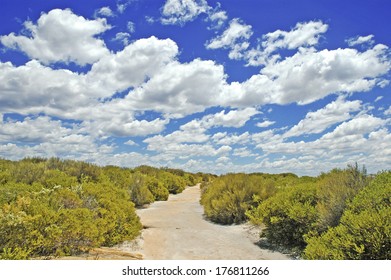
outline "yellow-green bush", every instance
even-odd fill
[[[70,255],[85,251],[96,246],[110,246],[126,240],[131,240],[138,235],[142,227],[135,211],[134,204],[131,200],[129,188],[111,181],[108,176],[104,175],[101,168],[93,165],[70,161],[35,159],[29,159],[17,162],[8,162],[0,161],[0,171],[5,172],[9,171],[16,176],[8,178],[0,183],[0,259],[25,259],[33,257]],[[31,171],[34,173],[27,175],[22,173]],[[80,166],[82,170],[75,170]],[[116,177],[114,173],[111,177]]]
[[[275,193],[275,188],[273,182],[264,179],[260,176],[255,175],[235,174],[229,174],[215,179],[211,183],[203,185],[202,190],[201,204],[204,206],[204,213],[209,219],[215,222],[225,224],[240,223],[246,220],[246,210]]]
[[[286,187],[278,192],[277,194],[263,202],[257,207],[247,212],[248,217],[255,223],[266,225],[266,229],[263,231],[262,236],[266,237],[270,243],[299,249],[305,247],[304,235],[313,229],[318,216],[316,209],[317,198],[316,195],[316,186],[309,184],[302,184],[304,185]]]
[[[391,259],[391,172],[384,172],[377,175],[375,179],[366,187],[362,189],[349,205],[347,209],[343,214],[340,223],[335,227],[330,227],[328,231],[318,236],[312,236],[307,239],[308,244],[304,252],[304,257],[308,259]]]

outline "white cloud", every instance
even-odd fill
[[[222,66],[216,64],[212,61],[205,61],[196,59],[190,62],[181,64],[175,61],[166,65],[166,66],[156,73],[141,87],[137,88],[125,98],[133,108],[140,110],[153,110],[177,116],[181,116],[188,115],[192,113],[204,111],[208,107],[220,104],[221,100],[222,88],[224,86],[226,75]]]
[[[140,85],[148,78],[153,76],[174,59],[178,52],[178,48],[175,42],[169,39],[161,40],[154,37],[144,39],[140,39],[129,45],[119,52],[105,56],[91,67],[91,71],[87,74],[87,78],[90,84],[97,85],[98,88],[101,88],[112,94],[118,91],[120,92],[131,87],[135,87]]]
[[[252,152],[250,151],[245,147],[241,148],[236,148],[233,153],[234,156],[243,157],[250,157],[257,156]]]
[[[156,19],[154,17],[150,16],[145,16],[145,21],[150,24],[151,24],[155,23]]]
[[[359,36],[352,38],[351,38],[346,41],[348,44],[348,46],[352,47],[358,45],[365,44],[363,43],[371,45],[374,44],[374,39],[373,41],[374,35],[369,35],[367,36]]]
[[[214,141],[217,141],[222,138],[224,138],[227,134],[227,132],[219,132],[215,134],[210,138]]]
[[[197,157],[213,157],[229,153],[233,149],[230,147],[225,145],[217,149],[210,144],[183,144],[169,143],[164,146],[158,146],[153,143],[149,142],[148,146],[148,150],[151,151],[158,152],[160,157],[167,161],[177,159],[187,159]]]
[[[204,127],[208,128],[221,126],[226,127],[233,127],[238,128],[244,126],[247,121],[253,116],[260,113],[254,108],[246,108],[239,110],[232,110],[227,113],[223,110],[213,115],[208,115],[203,117],[201,121]]]
[[[57,120],[53,120],[49,117],[45,116],[40,116],[35,118],[27,117],[23,120],[17,121],[10,119],[0,121],[0,144],[0,154],[11,159],[19,159],[23,157],[30,156],[48,157],[59,156],[66,158],[77,158],[81,160],[88,159],[91,154],[96,153],[112,153],[112,147],[105,145],[97,145],[93,137],[79,132],[77,128],[73,128],[65,127],[63,122]]]
[[[211,21],[215,23],[215,28],[221,28],[225,22],[228,18],[228,17],[225,11],[217,11],[210,15],[209,18]]]
[[[321,170],[326,171],[336,167],[343,168],[349,163],[357,162],[360,164],[365,164],[370,172],[376,172],[391,164],[391,133],[384,127],[387,122],[378,118],[368,115],[359,115],[354,119],[344,123],[339,126],[333,131],[318,139],[307,142],[302,141],[294,142],[281,142],[281,135],[276,135],[269,131],[261,137],[253,135],[253,138],[258,140],[260,144],[257,147],[265,153],[263,158],[259,164],[254,162],[246,167],[250,169],[258,168],[264,172],[285,172],[288,170],[297,174],[318,175]],[[235,170],[247,168],[244,166],[239,166]],[[275,141],[270,141],[270,137],[278,139]]]
[[[347,120],[351,118],[350,112],[359,111],[362,106],[361,101],[347,101],[342,97],[341,97],[331,103],[330,103],[323,108],[316,111],[307,113],[306,117],[284,134],[284,137],[288,137],[297,136],[305,134],[321,133],[326,129],[333,125]]]
[[[228,17],[226,11],[221,10],[221,6],[220,3],[217,3],[216,7],[212,10],[209,11],[209,15],[207,20],[211,22],[212,24],[212,26],[208,28],[210,29],[218,29],[222,28],[225,23],[228,19]]]
[[[103,19],[90,20],[77,16],[69,10],[55,10],[41,16],[37,23],[25,23],[31,33],[30,37],[12,34],[0,37],[4,45],[21,49],[36,59],[18,67],[9,62],[0,62],[0,155],[15,159],[25,156],[60,156],[85,160],[102,164],[116,164],[130,166],[142,164],[187,167],[209,172],[246,171],[295,171],[300,174],[346,166],[346,162],[357,160],[380,169],[391,165],[391,135],[388,129],[391,109],[385,106],[383,119],[370,115],[370,107],[360,101],[348,101],[346,97],[338,97],[323,108],[309,113],[293,127],[280,128],[277,123],[266,119],[254,125],[264,128],[274,125],[272,129],[253,134],[246,132],[245,125],[261,112],[254,108],[267,104],[310,103],[331,94],[343,96],[347,93],[369,90],[376,86],[383,87],[389,83],[381,77],[387,74],[391,68],[386,45],[369,45],[365,51],[353,49],[316,50],[319,39],[327,29],[327,25],[320,22],[299,23],[290,31],[275,31],[264,36],[258,49],[250,49],[252,27],[234,18],[228,28],[208,43],[213,47],[229,49],[231,59],[249,59],[249,52],[267,54],[267,58],[259,72],[243,82],[227,82],[228,77],[223,66],[211,60],[196,59],[185,63],[180,62],[177,44],[170,39],[162,40],[154,37],[136,40],[117,52],[109,51],[98,36],[110,27]],[[101,48],[102,52],[89,58],[80,50],[67,55],[60,47],[67,46],[69,42],[55,42],[56,35],[48,22],[48,18],[70,34],[78,34],[93,45],[92,50]],[[121,143],[132,146],[137,144],[128,137],[139,136],[148,149],[143,153],[115,153],[116,146],[101,143],[116,143],[112,137],[123,137]],[[91,70],[79,73],[43,65],[59,61],[92,64]],[[213,24],[226,24],[226,12],[210,9],[204,1],[175,1],[181,5],[192,2],[204,7]],[[164,132],[172,119],[186,116],[188,121],[175,132]],[[253,163],[243,165],[232,163],[231,157],[254,157]],[[127,25],[129,33],[118,33],[118,39],[127,40],[135,29],[132,23]],[[197,119],[190,115],[211,108],[224,108],[212,114],[199,114]],[[294,55],[286,57],[276,55],[282,49],[297,49]],[[80,23],[81,31],[75,26],[64,27],[65,19],[74,19]],[[294,141],[293,136],[326,133],[322,135],[304,138],[309,141]],[[193,10],[189,9],[187,14],[178,17],[179,24],[195,18],[186,18]],[[21,120],[11,120],[6,113],[18,113],[22,115]],[[48,49],[58,51],[57,60],[50,58]],[[372,38],[363,37],[359,40],[371,42]],[[96,27],[86,30],[82,29],[89,25]],[[43,46],[35,51],[32,46]],[[221,128],[230,128],[225,133]],[[54,19],[56,11],[60,17]],[[148,116],[151,109],[153,117]]]
[[[383,96],[378,96],[375,100],[375,102],[377,102],[381,100],[382,98],[383,100]]]
[[[306,156],[316,157],[317,161],[332,162],[335,156],[342,155],[344,159],[339,162],[346,162],[352,159],[352,157],[362,154],[367,156],[372,155],[376,147],[369,144],[370,139],[374,137],[376,131],[381,131],[387,122],[385,120],[366,114],[359,114],[354,118],[339,125],[332,131],[313,141],[306,142],[302,141],[294,142],[282,142],[283,136],[275,134],[271,131],[265,132],[262,136],[257,134],[257,148],[261,149],[268,154],[274,154],[297,155],[301,157]],[[384,156],[380,153],[376,152],[380,158]],[[273,138],[277,139],[274,141],[270,140]]]
[[[272,121],[266,120],[262,122],[256,124],[257,127],[264,128],[268,127],[276,123],[274,122],[276,121]]]
[[[3,118],[0,122],[0,142],[11,142],[34,143],[47,142],[57,141],[59,138],[68,136],[72,133],[72,129],[67,128],[63,127],[60,121],[52,121],[49,117],[45,116],[41,116],[36,118],[27,117],[22,121],[18,121],[9,119],[5,122]]]
[[[352,49],[323,50],[318,52],[312,49],[303,49],[292,56],[285,59],[279,62],[268,64],[260,71],[260,74],[252,76],[250,79],[242,83],[233,83],[226,88],[225,101],[229,104],[236,104],[242,106],[258,105],[274,103],[279,104],[286,104],[294,102],[301,104],[307,104],[313,102],[333,93],[350,93],[367,91],[379,84],[382,79],[380,77],[388,72],[391,67],[390,61],[386,58],[388,49],[385,45],[377,45],[370,49],[362,52]]]
[[[248,143],[250,140],[250,135],[247,131],[243,133],[238,135],[237,134],[233,134],[222,137],[218,139],[214,139],[215,143],[218,145],[226,145],[243,144]]]
[[[222,156],[218,158],[217,158],[215,162],[218,163],[220,163],[225,164],[230,162],[232,160],[228,157],[226,156]]]
[[[117,2],[117,11],[121,14],[123,14],[129,5],[133,2],[138,1],[136,0],[120,0],[118,1]]]
[[[131,21],[130,20],[127,24],[127,29],[130,33],[134,33],[136,29],[135,27],[135,23]]]
[[[113,17],[115,16],[113,12],[110,8],[111,7],[105,6],[107,7],[103,7],[96,11],[96,15],[106,17]]]
[[[109,120],[96,122],[94,120],[91,124],[91,128],[94,130],[101,131],[103,135],[109,135],[122,137],[127,136],[145,136],[162,132],[165,128],[169,121],[170,120],[159,119],[159,118],[152,121],[140,120],[130,120],[125,122],[119,118],[115,118],[110,121]]]
[[[214,38],[209,42],[205,45],[209,49],[213,49],[228,48],[233,50],[231,56],[238,57],[239,53],[247,49],[249,45],[248,41],[253,33],[251,25],[247,25],[241,22],[241,20],[235,17],[230,23],[228,28],[221,35]]]
[[[255,49],[251,49],[242,56],[248,61],[248,65],[255,66],[265,65],[269,63],[272,63],[281,58],[279,54],[272,54],[281,49],[297,49],[301,47],[309,47],[317,45],[321,35],[327,31],[328,25],[323,23],[320,21],[309,21],[311,22],[297,23],[295,27],[289,31],[278,30],[265,34],[262,38],[261,45]]]
[[[154,147],[154,149],[159,149],[159,147],[167,146],[172,144],[191,143],[203,143],[208,141],[209,137],[203,133],[205,131],[202,129],[198,130],[179,130],[165,136],[159,135],[154,136],[147,139],[143,141],[150,144],[150,147]]]
[[[262,46],[267,53],[271,53],[278,49],[296,49],[302,46],[312,46],[318,44],[319,39],[321,34],[325,33],[328,29],[328,25],[323,23],[320,21],[309,21],[311,22],[297,23],[296,25],[292,30],[288,31],[278,30],[267,34],[263,36],[264,41],[262,42]]]
[[[24,65],[16,67],[9,62],[5,63],[0,63],[0,78],[2,82],[0,84],[0,109],[4,112],[18,112],[22,114],[36,114],[41,112],[45,112],[49,114],[62,114],[76,109],[80,106],[93,105],[91,97],[98,97],[99,91],[94,91],[85,84],[83,76],[70,71],[61,69],[57,70],[41,65],[38,61],[33,60]]]
[[[119,34],[118,32],[113,40],[114,41],[118,41],[122,42],[125,46],[129,45],[129,39],[131,36],[129,33],[125,32],[119,32]]]
[[[201,136],[207,130],[214,127],[232,127],[236,128],[243,127],[247,121],[251,119],[251,117],[259,113],[256,109],[252,108],[247,108],[239,110],[232,110],[227,113],[223,110],[215,114],[206,115],[201,119],[195,119],[181,126],[180,125],[181,133],[186,132],[187,134],[190,130],[193,133],[197,133]],[[216,140],[226,136],[226,133],[216,133],[211,139]],[[206,137],[205,141],[209,139]],[[178,133],[178,131],[172,134]]]
[[[162,15],[161,22],[164,24],[171,24],[175,25],[177,24],[182,25],[187,22],[192,21],[202,13],[206,13],[208,11],[209,7],[205,0],[167,0],[165,4],[162,9]]]
[[[333,139],[351,135],[363,135],[372,132],[383,125],[385,125],[385,120],[365,114],[358,116],[350,121],[345,122],[340,125],[332,132],[326,134],[321,137],[321,139]]]
[[[131,146],[135,146],[139,145],[135,142],[131,140],[129,140],[123,143],[126,145]]]
[[[31,58],[37,59],[46,64],[57,62],[63,62],[67,63],[72,62],[82,65],[93,63],[109,53],[103,40],[96,38],[96,36],[111,28],[104,19],[99,18],[94,20],[85,19],[84,17],[75,15],[71,10],[65,10],[55,9],[46,14],[44,12],[38,20],[36,25],[29,21],[24,23],[26,29],[31,35],[31,37],[21,35],[19,36],[13,33],[0,37],[0,40],[3,45],[9,48],[22,50]]]

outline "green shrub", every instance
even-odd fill
[[[301,249],[305,247],[304,235],[313,229],[318,216],[316,209],[317,198],[316,195],[316,186],[307,184],[284,188],[272,197],[263,202],[257,207],[246,213],[253,223],[266,225],[266,229],[262,232],[262,236],[266,237],[270,243],[277,245],[282,245],[291,248],[297,248]]]
[[[391,172],[383,172],[377,176],[368,186],[361,190],[349,205],[347,209],[343,214],[339,225],[329,228],[328,231],[319,236],[309,236],[307,240],[308,244],[304,252],[304,258],[310,259],[391,259]]]
[[[212,183],[206,184],[202,187],[202,192],[201,203],[204,207],[204,214],[211,220],[218,223],[225,224],[240,223],[246,220],[246,211],[252,206],[256,205],[261,200],[265,199],[275,193],[275,188],[272,182],[255,175],[235,174],[229,174],[214,180]]]

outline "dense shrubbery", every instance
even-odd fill
[[[150,167],[146,167],[135,170],[113,166],[101,167],[88,163],[54,158],[48,159],[30,158],[16,162],[4,160],[0,160],[0,259],[26,259],[34,257],[57,256],[76,254],[97,246],[111,246],[120,242],[133,239],[138,235],[142,227],[135,211],[135,206],[140,206],[158,200],[167,200],[169,192],[178,193],[182,191],[188,183],[196,183],[201,177],[177,170],[163,170]]]
[[[365,169],[359,169],[357,165],[331,171],[316,177],[298,177],[291,173],[273,175],[260,173],[248,174],[228,174],[219,177],[211,174],[192,174],[176,169],[143,166],[133,169],[111,166],[101,167],[88,163],[68,160],[29,158],[17,162],[0,159],[0,259],[24,259],[49,256],[60,256],[76,254],[97,246],[109,246],[137,237],[142,226],[135,212],[135,207],[168,198],[169,193],[178,194],[188,185],[202,183],[202,202],[206,217],[215,222],[225,224],[240,223],[250,219],[253,223],[265,226],[262,234],[271,244],[284,246],[302,253],[303,257],[309,259],[391,259],[391,172],[383,172],[371,177],[367,175]]]
[[[339,224],[335,227],[330,227],[326,232],[319,236],[308,237],[307,241],[308,243],[304,253],[305,258],[310,259],[391,259],[391,172],[384,172],[377,175],[375,179],[367,186],[360,191],[348,205],[342,216]]]
[[[268,238],[268,241],[273,244],[296,248],[303,248],[305,244],[303,237],[306,233],[313,229],[315,223],[317,218],[316,203],[317,205],[316,189],[313,185],[301,184],[303,185],[285,187],[284,189],[279,191],[276,195],[259,204],[259,206],[246,213],[255,224],[263,223],[267,226],[263,232],[263,236]]]
[[[204,207],[205,215],[213,221],[225,224],[241,222],[248,218],[254,223],[265,226],[261,237],[266,237],[269,243],[292,249],[296,252],[304,252],[302,257],[310,259],[390,259],[391,243],[391,172],[385,172],[378,174],[373,181],[367,176],[365,168],[361,169],[356,165],[349,166],[345,169],[335,169],[316,178],[306,177],[299,178],[291,174],[270,175],[264,174],[235,174],[225,175],[215,179],[204,187],[201,201]]]
[[[227,224],[238,223],[242,222],[246,219],[245,212],[251,207],[275,193],[276,189],[273,179],[265,179],[260,175],[229,174],[215,179],[210,183],[203,184],[201,203],[204,207],[205,215],[211,220],[218,223]]]

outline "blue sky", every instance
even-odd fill
[[[370,173],[391,168],[391,121],[390,72],[391,20],[388,14],[391,4],[385,0],[364,1],[256,0],[227,1],[190,0],[44,1],[1,0],[0,21],[0,158],[19,159],[27,156],[58,157],[90,161],[102,165],[111,164],[131,167],[143,164],[174,167],[196,172],[224,173],[229,172],[293,172],[300,175],[317,175],[324,171],[356,162],[365,165]]]

